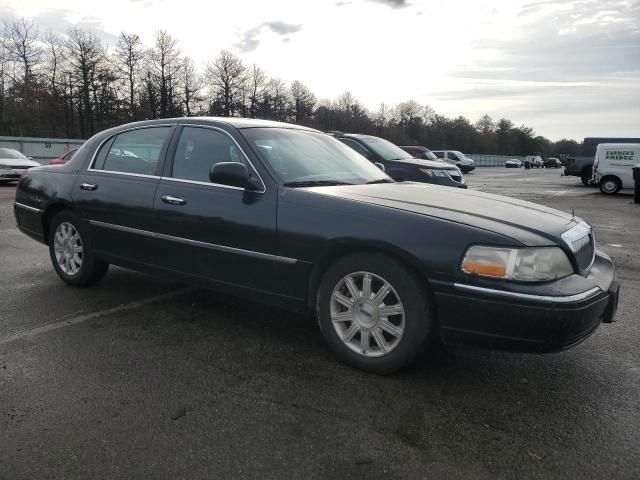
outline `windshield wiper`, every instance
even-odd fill
[[[351,183],[334,180],[309,180],[307,181],[296,181],[284,183],[283,186],[288,187],[299,187],[322,186],[350,185],[354,185]]]
[[[390,183],[396,183],[396,182],[390,179],[377,179],[379,180],[374,180],[366,182],[365,184],[373,184]]]

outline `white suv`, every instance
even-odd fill
[[[440,150],[432,150],[432,153],[436,155],[440,159],[442,159],[457,166],[463,173],[467,173],[475,169],[475,161],[465,156],[462,152],[458,151]]]

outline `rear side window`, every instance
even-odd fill
[[[211,167],[218,163],[225,162],[241,162],[250,168],[238,147],[231,137],[225,133],[213,129],[198,127],[184,127],[177,146],[171,175],[173,178],[204,182],[209,182],[209,174]]]
[[[98,170],[147,175],[155,175],[158,160],[163,147],[169,135],[170,127],[165,126],[140,129],[124,132],[115,136],[104,144],[97,155],[93,168]]]
[[[444,152],[431,152],[438,158],[445,158],[445,156]]]

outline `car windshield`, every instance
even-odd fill
[[[413,158],[411,155],[392,143],[384,139],[377,137],[358,137],[365,145],[375,152],[384,160],[390,160],[409,159]]]
[[[252,145],[261,158],[277,175],[284,185],[293,186],[351,184],[393,181],[372,163],[350,148],[326,134],[303,130],[278,128],[250,128],[242,131],[243,135]]]
[[[27,157],[18,151],[13,149],[7,148],[0,148],[0,158],[11,159],[28,159],[28,157]]]

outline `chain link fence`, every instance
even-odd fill
[[[476,167],[504,167],[507,160],[512,159],[517,159],[524,162],[526,156],[519,156],[515,155],[511,156],[501,155],[468,154],[464,154],[469,158],[473,159],[475,161]]]

